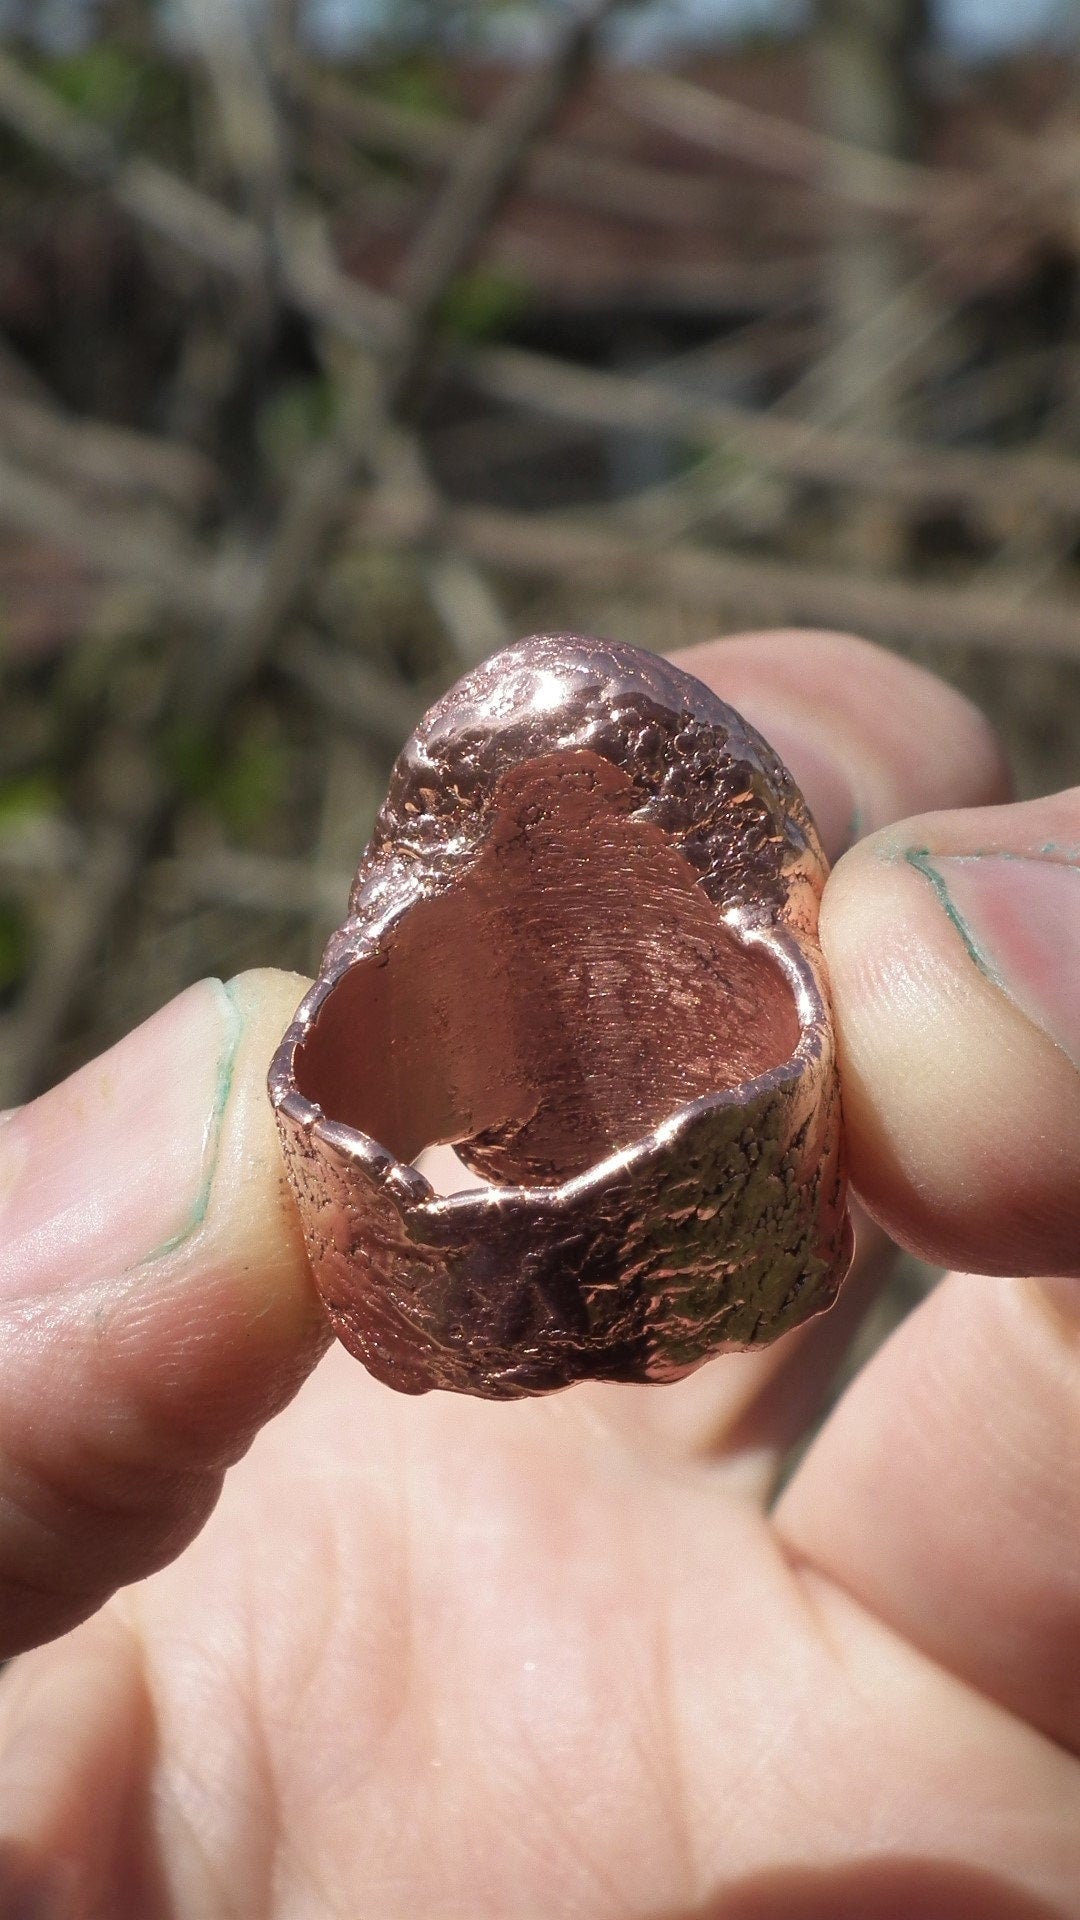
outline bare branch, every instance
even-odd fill
[[[256,289],[264,283],[270,267],[269,243],[257,223],[227,209],[154,161],[124,158],[106,132],[80,117],[0,50],[0,122],[75,177],[106,189],[118,206],[148,232],[167,241],[209,270]],[[325,270],[309,294],[305,261],[291,265],[286,256],[282,278],[290,302],[318,323],[325,323],[331,310],[345,338],[367,345],[384,345],[397,335],[398,313],[394,303],[337,270]]]
[[[0,825],[0,877],[6,885],[40,882],[41,878],[69,874],[85,859],[85,848],[81,836],[69,821],[49,815],[30,815],[9,820]]]
[[[746,105],[673,75],[642,69],[626,75],[623,104],[650,123],[711,152],[727,154],[771,172],[807,181],[862,208],[885,216],[922,214],[932,205],[938,210],[947,196],[966,204],[976,197],[985,200],[993,189],[976,175],[904,161],[847,143]]]
[[[257,53],[254,29],[233,0],[182,0],[183,12],[214,98],[221,135],[234,175],[243,184],[250,209],[260,224],[265,224],[275,203],[281,199],[284,175],[284,151],[268,75]]]
[[[203,621],[217,617],[230,602],[233,586],[221,562],[215,562],[163,533],[159,523],[127,511],[123,516],[93,511],[75,504],[68,491],[46,480],[32,476],[0,455],[0,521],[78,553],[93,571],[126,579],[145,589],[153,603],[162,602],[188,618]]]
[[[304,918],[317,914],[329,918],[331,924],[338,920],[352,880],[352,872],[323,870],[306,860],[277,859],[224,847],[195,856],[184,856],[158,861],[148,869],[148,880],[169,902],[181,899],[193,905],[221,905],[247,912],[288,915]]]
[[[934,642],[1080,659],[1080,612],[1072,601],[1038,597],[1017,608],[997,593],[857,577],[838,570],[796,565],[779,559],[757,559],[726,551],[684,545],[655,548],[620,531],[553,516],[532,516],[490,509],[451,509],[446,516],[446,534],[482,564],[514,575],[571,578],[581,587],[615,583],[699,606],[713,623],[757,621],[844,628],[907,643]],[[390,537],[374,504],[367,525],[371,534]]]
[[[396,754],[421,715],[426,701],[423,692],[390,678],[357,655],[297,639],[276,656],[276,666],[338,725],[344,723],[372,742]]]
[[[617,0],[581,0],[554,32],[548,53],[507,90],[491,119],[473,131],[407,261],[399,291],[410,318],[391,381],[398,391],[407,381],[426,340],[431,321],[451,282],[468,262],[481,235],[521,171],[532,144],[554,114],[577,77],[595,31]]]
[[[652,379],[595,372],[517,349],[487,349],[462,360],[462,372],[481,392],[504,401],[598,427],[661,433],[732,449],[762,466],[795,478],[877,492],[921,505],[953,500],[992,510],[1020,495],[1042,509],[1074,516],[1080,514],[1080,462],[1048,450],[1001,453],[933,447],[870,437],[700,397]]]
[[[521,178],[530,191],[636,223],[649,220],[666,228],[690,230],[725,220],[731,198],[725,183],[683,170],[658,168],[616,158],[571,141],[539,141],[525,160]],[[296,60],[288,70],[288,85],[295,99],[313,120],[330,122],[354,142],[429,169],[448,168],[458,161],[472,134],[469,124],[448,115],[423,112],[361,91],[331,74],[316,74]]]
[[[108,132],[74,113],[52,91],[25,72],[17,62],[0,52],[0,119],[26,143],[52,156],[65,170],[88,179],[102,179],[115,169],[118,157]]]
[[[590,0],[557,30],[547,57],[510,89],[507,101],[489,124],[478,129],[460,163],[447,182],[407,266],[401,320],[392,349],[377,376],[368,368],[362,384],[351,393],[344,423],[335,438],[317,449],[301,470],[287,498],[255,595],[224,635],[211,667],[215,697],[248,675],[256,661],[271,648],[342,509],[356,474],[371,452],[421,360],[437,310],[451,282],[471,254],[478,235],[513,180],[529,146],[574,79],[597,22],[610,10],[614,0]]]
[[[42,942],[40,958],[22,994],[16,1016],[7,1022],[0,1051],[0,1108],[18,1104],[35,1089],[40,1066],[69,1011],[75,992],[84,984],[105,930],[135,879],[142,858],[143,840],[110,826],[97,833],[79,875],[61,889],[53,903],[47,939]]]
[[[317,968],[327,941],[340,923],[360,848],[368,839],[386,787],[385,768],[376,764],[354,735],[350,738],[341,725],[327,729],[329,737],[323,757],[324,783],[317,834],[310,863],[312,900],[309,914],[308,963],[313,971]]]
[[[194,513],[204,507],[217,489],[218,477],[210,460],[189,446],[65,413],[58,406],[0,391],[0,443],[12,456],[45,469],[75,485],[96,492],[103,489],[120,497],[154,495],[181,513]]]
[[[507,643],[511,636],[509,627],[492,587],[475,563],[467,555],[445,548],[428,559],[424,570],[429,598],[450,639],[454,654],[464,668],[473,666]]]

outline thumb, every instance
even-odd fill
[[[243,1452],[258,1427],[290,1398],[327,1339],[286,1186],[265,1080],[269,1058],[306,985],[295,976],[266,972],[193,986],[105,1055],[0,1125],[0,1324],[5,1352],[0,1384],[0,1654],[5,1655],[62,1631],[90,1612],[116,1587],[155,1569],[185,1545],[215,1504],[224,1469]]]
[[[893,1236],[935,1263],[991,1274],[1080,1273],[1080,788],[1057,796],[1013,805],[930,814],[903,822],[862,842],[842,859],[825,888],[821,924],[837,1021],[844,1104],[853,1179],[869,1209]]]

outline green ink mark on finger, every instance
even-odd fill
[[[944,878],[932,863],[928,849],[917,848],[904,850],[905,861],[930,882],[941,906],[962,940],[969,957],[989,981],[1004,990],[1004,984],[994,965],[978,946],[966,922],[956,907],[948,891]]]
[[[173,1252],[193,1235],[203,1223],[208,1212],[220,1151],[225,1113],[232,1087],[238,1050],[243,1031],[243,1020],[231,985],[214,980],[213,985],[221,995],[224,1034],[221,1051],[218,1059],[214,1094],[205,1125],[201,1157],[201,1174],[189,1218],[180,1230],[155,1249],[143,1264],[159,1259]]]

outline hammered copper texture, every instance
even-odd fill
[[[338,1336],[381,1380],[409,1393],[440,1387],[498,1398],[550,1391],[582,1378],[676,1380],[720,1349],[766,1343],[830,1304],[850,1261],[838,1081],[816,921],[826,866],[805,802],[761,736],[703,685],[658,657],[610,642],[556,634],[522,642],[487,661],[432,707],[402,752],[350,898],[349,913],[274,1060],[269,1083],[317,1283]],[[431,1143],[451,1141],[485,1187],[441,1196],[411,1162]]]

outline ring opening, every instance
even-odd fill
[[[331,1118],[370,1135],[406,1163],[436,1143],[454,1144],[462,1163],[494,1184],[547,1185],[570,1178],[645,1134],[683,1104],[756,1077],[786,1062],[799,1044],[800,1028],[794,990],[766,949],[740,941],[702,890],[692,866],[658,825],[634,814],[642,799],[628,775],[595,753],[577,750],[547,755],[504,774],[493,793],[489,827],[472,863],[452,886],[415,904],[391,931],[380,954],[358,960],[331,990],[294,1060],[297,1086]]]

